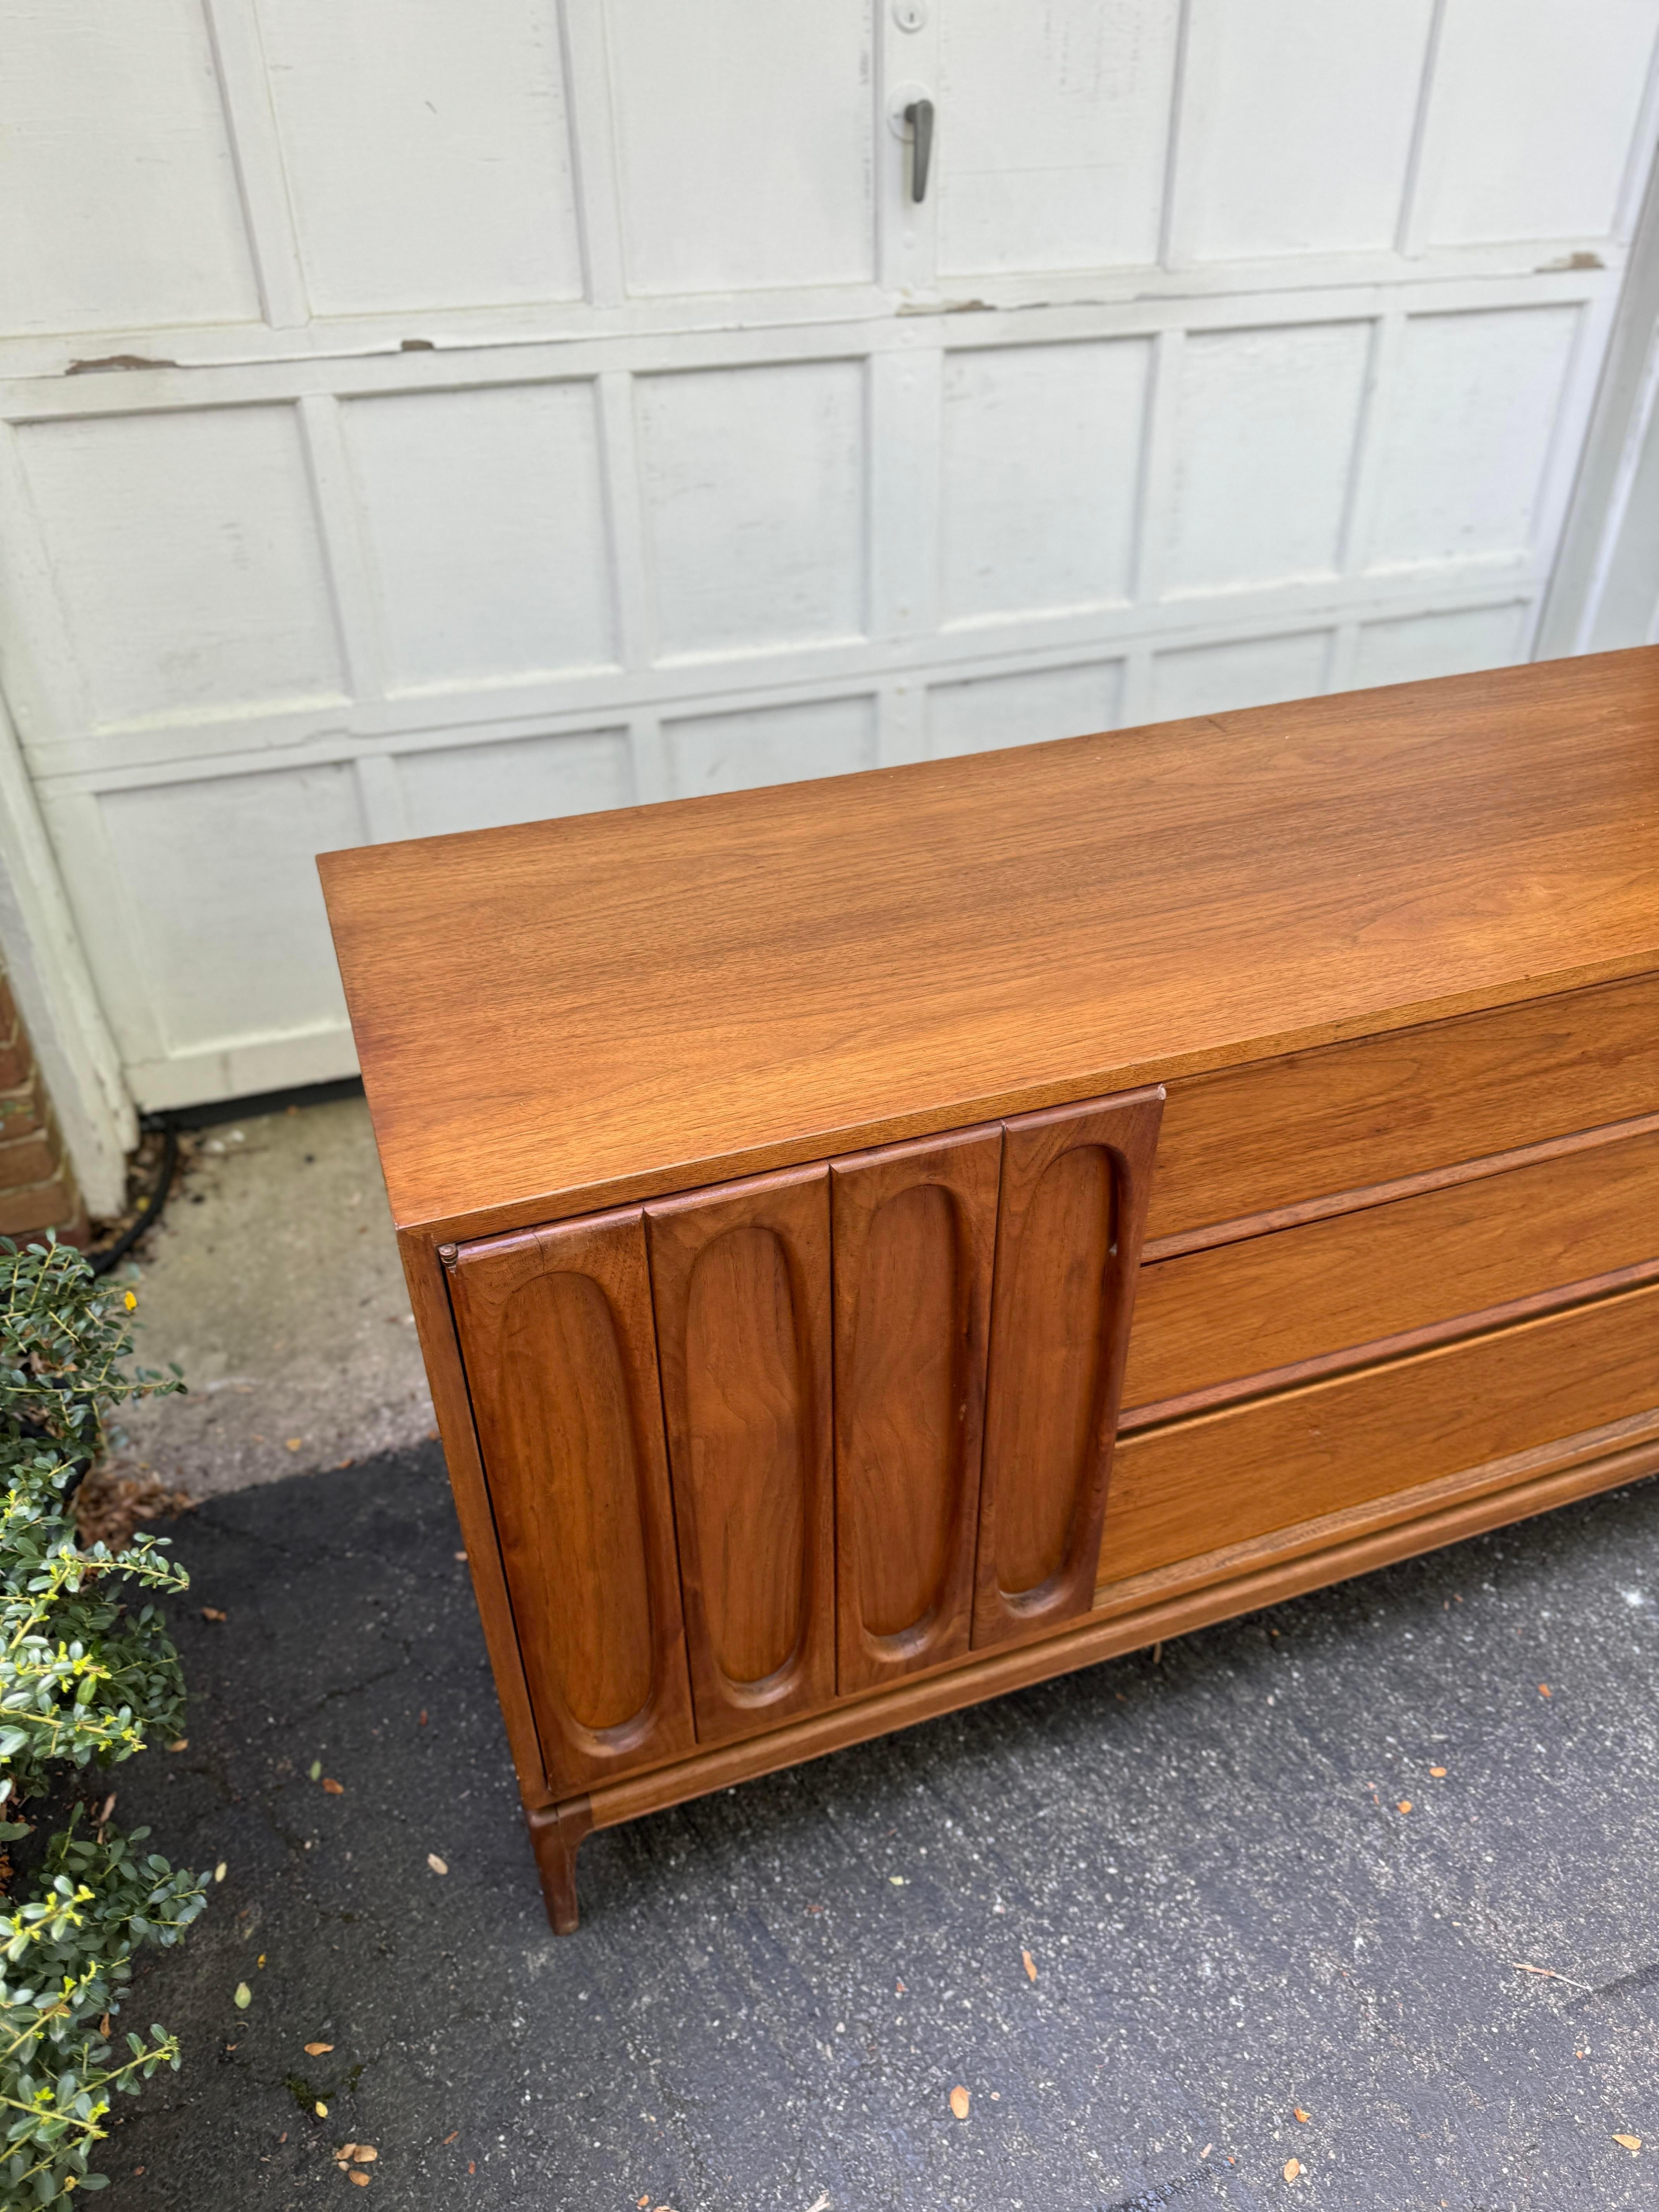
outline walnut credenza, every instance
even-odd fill
[[[1659,652],[1643,649],[769,789],[326,855],[320,863],[379,1144],[495,1676],[554,1926],[575,1926],[574,1850],[586,1832],[1659,1469]]]

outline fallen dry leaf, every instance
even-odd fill
[[[299,1437],[292,1437],[285,1440],[285,1448],[291,1452],[297,1452],[301,1447],[302,1439]]]
[[[951,2091],[949,2101],[951,2112],[959,2120],[964,2120],[968,2118],[970,2107],[970,2094],[965,2086],[958,2085]]]
[[[73,1510],[80,1540],[85,1547],[101,1540],[112,1553],[128,1548],[138,1521],[173,1516],[193,1510],[193,1502],[182,1489],[168,1489],[155,1474],[133,1469],[130,1462],[111,1461],[87,1474],[74,1494]]]
[[[1293,2116],[1298,2123],[1307,2124],[1311,2117],[1308,2112],[1299,2107],[1293,2107]]]
[[[1445,1778],[1448,1770],[1443,1766],[1431,1766],[1429,1770],[1431,1776],[1435,1778]]]
[[[325,1777],[322,1781],[322,1788],[327,1794],[335,1795],[345,1794],[343,1785],[332,1778]]]
[[[1284,2179],[1288,2183],[1294,2184],[1300,2175],[1303,2170],[1299,2161],[1292,2157],[1285,2164],[1283,2169]]]
[[[1540,1966],[1525,1962],[1511,1962],[1514,1969],[1544,1978],[1561,1979],[1569,1985],[1588,1990],[1591,1985],[1570,1977],[1560,1974],[1558,1970]]]
[[[421,1709],[418,1717],[419,1724],[424,1726],[428,1724],[428,1714],[426,1709]]]
[[[1633,2154],[1637,2154],[1642,2147],[1641,2137],[1625,2134],[1615,2134],[1613,2137],[1613,2141],[1627,2149]]]
[[[1413,1802],[1408,1799],[1402,1799],[1398,1805],[1398,1811],[1402,1814],[1409,1814],[1413,1809]]]
[[[1544,1683],[1539,1683],[1538,1687],[1540,1695],[1548,1699],[1552,1695],[1550,1686]]]
[[[356,2185],[368,2185],[371,2177],[365,2172],[356,2169],[353,2169],[349,2172],[348,2179]]]
[[[223,1623],[228,1616],[223,1609],[204,1605],[200,1609],[202,1618],[206,1621]]]
[[[427,1862],[430,1869],[438,1875],[446,1875],[448,1871],[447,1864],[441,1856],[434,1853],[428,1853]]]
[[[648,2195],[641,2195],[636,2201],[636,2212],[647,2212],[650,2202]]]
[[[343,2166],[349,2163],[351,2156],[358,2146],[354,2142],[343,2144],[336,2154],[337,2163]]]
[[[446,2147],[457,2140],[459,2131],[456,2130],[442,2140]],[[648,2201],[643,2197],[638,2201],[641,2205],[646,2204]]]
[[[1037,1978],[1037,1970],[1032,1955],[1029,1949],[1022,1949],[1022,1955],[1024,1966],[1029,1980],[1034,1983]]]
[[[453,1556],[457,1561],[465,1563],[467,1559],[468,1555],[465,1550],[456,1551]]]
[[[353,2155],[356,2161],[359,2163],[372,2163],[378,2160],[378,2149],[370,2144],[361,2144],[355,2147]]]
[[[189,1747],[189,1739],[181,1738],[168,1744],[166,1747],[169,1753],[179,1753],[187,1750]]]
[[[317,2041],[306,2044],[303,2047],[307,2055],[317,2056],[330,2052],[335,2048],[331,2043]]]
[[[313,2108],[315,2114],[319,2118],[326,2118],[328,2114],[328,2108],[325,2103],[321,2100],[316,2100]]]

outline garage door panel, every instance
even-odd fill
[[[1202,261],[1386,249],[1394,244],[1404,204],[1434,8],[1427,0],[1192,0],[1187,35],[1175,228],[1180,256]]]
[[[1615,231],[1632,137],[1647,87],[1659,30],[1659,0],[1460,0],[1444,10],[1424,152],[1424,203],[1419,227],[1425,241],[1449,245],[1509,239],[1607,237]]]
[[[939,265],[946,274],[1146,265],[1158,258],[1180,16],[1178,0],[1048,0],[1040,9],[1010,6],[1003,0],[945,0],[939,9]]]
[[[1110,659],[1079,665],[1016,672],[929,686],[927,702],[927,756],[936,758],[1000,749],[1017,742],[1036,742],[1090,733],[1114,726],[1121,719],[1124,662]]]
[[[23,470],[95,722],[111,726],[143,718],[343,696],[344,680],[327,569],[295,408],[272,404],[64,419],[26,424],[18,433]]]
[[[15,332],[123,330],[160,323],[257,322],[261,309],[204,14],[191,0],[126,0],[116,9],[41,5],[39,0],[3,0],[0,24],[0,327]]]
[[[180,1055],[258,1041],[270,1033],[332,1028],[344,1024],[344,1009],[314,866],[315,853],[361,842],[366,834],[352,768],[333,764],[133,788],[102,794],[99,811],[120,899],[88,906],[82,921],[94,944],[112,927],[123,930],[162,1048]]]
[[[1153,657],[1152,714],[1160,721],[1214,714],[1314,695],[1328,688],[1334,635],[1328,630],[1315,630],[1166,650]]]
[[[403,754],[396,763],[405,830],[410,836],[427,836],[586,812],[633,804],[635,798],[629,737],[625,728],[548,735],[432,749]]]
[[[1165,572],[1166,591],[1176,596],[1335,573],[1341,562],[1374,332],[1368,322],[1198,332],[1183,345]]]
[[[865,491],[867,462],[864,364],[854,360],[727,368],[637,380],[636,398],[649,571],[654,591],[658,648],[664,658],[763,650],[863,634],[866,624]]]
[[[625,280],[633,294],[698,294],[870,282],[874,273],[873,182],[875,102],[871,0],[775,0],[758,9],[748,0],[607,0],[605,20],[614,107]]]
[[[769,706],[724,714],[669,717],[662,727],[673,797],[690,797],[860,770],[878,765],[874,701],[862,696]]]
[[[1503,557],[1523,560],[1533,550],[1547,465],[1550,459],[1582,312],[1574,306],[1542,307],[1413,316],[1406,323],[1389,410],[1370,558],[1376,567]]]
[[[389,686],[395,690],[614,663],[617,653],[611,534],[603,482],[595,387],[588,380],[349,399],[340,409],[374,568]]]
[[[943,612],[947,623],[994,615],[1126,601],[1131,593],[1152,347],[1148,339],[1136,338],[1107,343],[954,350],[945,358],[940,489]]]
[[[258,0],[258,16],[310,305],[317,315],[579,299],[584,289],[556,0],[493,0],[484,8],[447,0]]]
[[[1523,657],[1530,611],[1523,601],[1498,605],[1426,613],[1359,625],[1351,680],[1356,687],[1395,684],[1470,672],[1509,664]]]

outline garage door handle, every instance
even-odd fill
[[[931,100],[921,99],[906,105],[902,118],[913,132],[911,197],[914,202],[920,204],[925,199],[931,160],[934,114],[934,105]]]

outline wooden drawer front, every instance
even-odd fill
[[[834,1244],[838,1686],[844,1695],[963,1654],[969,1649],[983,1426],[986,1362],[1003,1131],[998,1125],[843,1158],[832,1164]]]
[[[1382,1182],[1659,1110],[1659,975],[1652,975],[1170,1083],[1146,1236],[1153,1240],[1333,1194]]]
[[[821,1164],[719,1187],[647,1207],[653,1292],[697,1736],[705,1744],[755,1733],[830,1701],[835,1688],[829,1169]]]
[[[1121,1439],[1100,1556],[1102,1579],[1115,1582],[1426,1483],[1659,1406],[1659,1285],[1650,1285],[1397,1361]]]
[[[978,1649],[1065,1622],[1091,1606],[1163,1092],[1154,1090],[1010,1119],[1005,1127],[972,1643]]]
[[[641,1214],[635,1210],[460,1247],[450,1275],[451,1292],[522,1657],[549,1781],[556,1790],[573,1791],[694,1747]]]
[[[1527,1166],[1357,1212],[1146,1265],[1140,1276],[1123,1397],[1127,1411],[1417,1330],[1646,1261],[1659,1264],[1659,1129],[1621,1141],[1585,1147]]]

